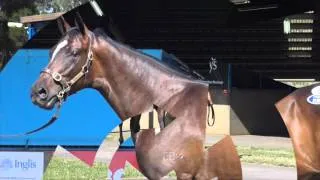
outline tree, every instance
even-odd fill
[[[88,2],[88,0],[0,0],[0,71],[8,61],[10,59],[10,55],[14,53],[18,48],[22,47],[27,40],[27,36],[25,30],[22,28],[8,28],[7,23],[9,21],[18,22],[20,21],[20,17],[24,16],[40,14],[44,14],[58,12],[66,12],[84,3]]]
[[[0,70],[5,66],[11,57],[12,54],[25,43],[27,39],[24,29],[16,28],[9,28],[7,24],[9,20],[10,21],[19,22],[21,16],[25,16],[30,15],[37,13],[36,8],[34,4],[34,0],[26,0],[22,1],[18,0],[1,0],[0,3]]]
[[[90,0],[36,0],[35,5],[36,3],[37,8],[41,15],[42,14],[59,12],[66,12],[89,1]]]
[[[87,0],[69,0],[71,1],[63,0],[52,0],[53,4],[52,4],[56,12],[65,12],[70,10],[87,2],[89,1]]]
[[[34,0],[22,0],[24,1],[18,0],[1,0],[0,3],[0,10],[5,13],[8,17],[13,13],[18,10],[22,8],[29,8],[35,10],[36,10],[34,2],[36,1]]]

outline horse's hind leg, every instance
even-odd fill
[[[135,116],[130,119],[130,126],[131,136],[133,140],[134,144],[136,141],[136,135],[140,130],[140,122],[141,114],[136,116]]]
[[[155,107],[156,112],[157,110],[158,118],[158,122],[161,130],[163,129],[175,119],[175,117],[174,117],[167,112],[163,109],[156,106]]]
[[[119,137],[120,135],[119,140],[119,144],[121,145],[122,144],[124,140],[123,136],[123,132],[122,128],[123,124],[122,122],[119,126]]]
[[[157,112],[158,116],[158,121],[161,131],[165,126],[165,111],[163,109],[159,108],[155,108]]]

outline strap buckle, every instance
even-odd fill
[[[55,81],[60,82],[62,79],[62,75],[60,73],[54,72],[52,73],[52,77]]]

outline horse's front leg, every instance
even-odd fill
[[[171,123],[171,122],[176,118],[164,110],[158,107],[155,107],[156,110],[158,114],[158,120],[161,131],[163,129]]]
[[[122,128],[123,124],[122,122],[119,126],[119,136],[120,134],[119,140],[120,146],[122,144],[124,140],[123,136],[123,132]]]
[[[158,116],[158,122],[161,130],[165,127],[166,123],[165,125],[165,111],[164,110],[160,108],[156,108],[156,109]]]
[[[140,130],[140,122],[141,114],[136,116],[135,116],[130,119],[130,126],[131,136],[133,140],[134,144],[136,141],[136,135]]]

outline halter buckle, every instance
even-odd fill
[[[86,74],[89,72],[89,69],[87,65],[86,65],[82,67],[82,71],[85,75]]]
[[[52,75],[52,77],[55,81],[60,82],[62,79],[62,75],[56,72],[53,72]]]
[[[61,101],[64,97],[65,92],[66,91],[63,90],[59,91],[59,93],[57,95],[58,98],[60,102],[61,102]]]

